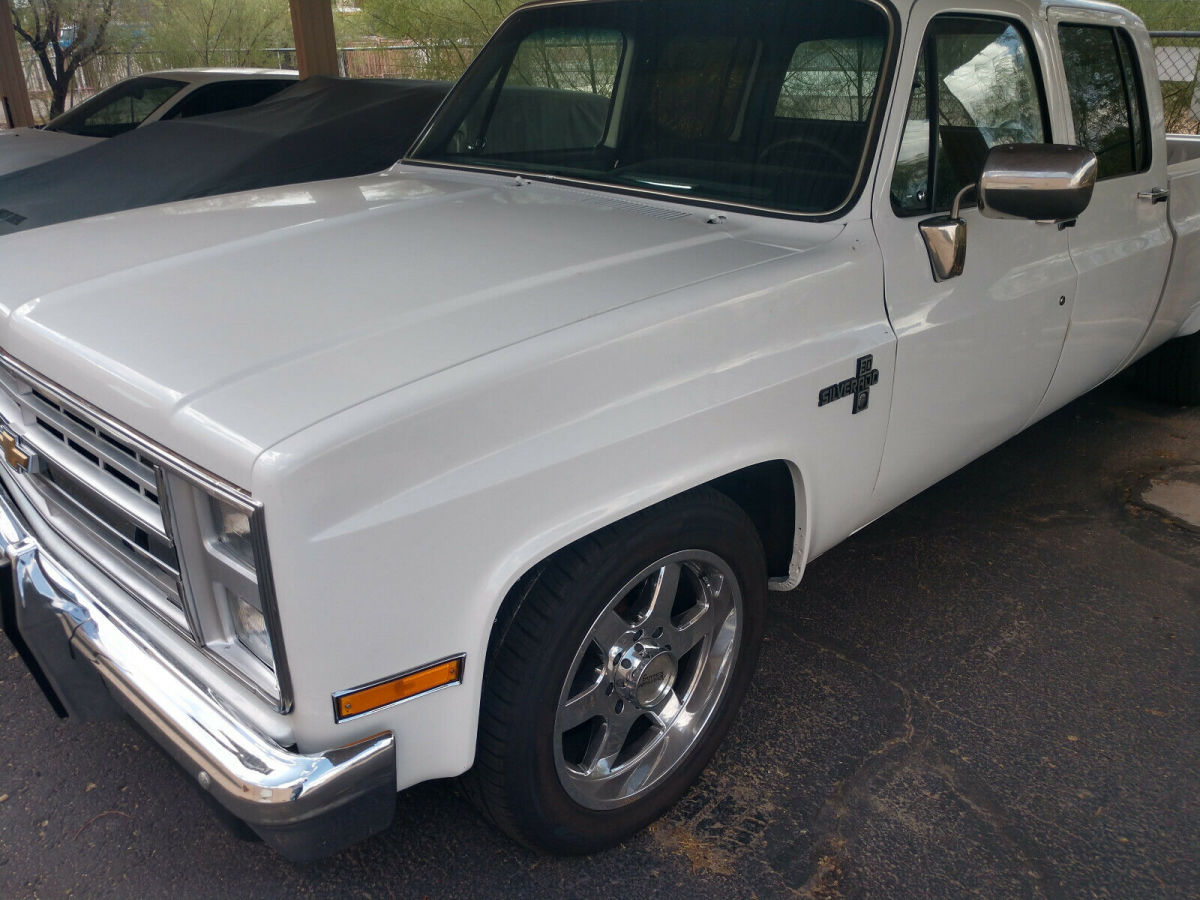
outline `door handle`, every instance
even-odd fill
[[[1155,187],[1148,191],[1142,191],[1137,194],[1138,199],[1144,201],[1154,204],[1166,202],[1170,195],[1169,189]]]

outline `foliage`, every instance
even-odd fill
[[[371,19],[359,9],[354,7],[335,6],[333,13],[333,19],[336,44],[340,47],[354,46],[364,41],[371,33]]]
[[[50,117],[56,116],[64,110],[66,98],[76,75],[83,66],[116,46],[114,23],[125,4],[118,0],[10,0],[15,32],[31,48],[51,90]]]
[[[1128,8],[1144,20],[1150,30],[1181,30],[1200,31],[1200,0],[1126,0],[1120,4]]]
[[[267,49],[292,46],[291,25],[287,0],[154,0],[149,5],[146,45],[154,49],[156,67],[191,66],[274,66],[278,58]]]
[[[524,0],[362,0],[363,13],[367,16],[373,31],[384,37],[412,42],[425,48],[427,55],[427,72],[423,77],[436,78],[457,78],[507,15]]]
[[[1200,33],[1200,0],[1128,0],[1126,5],[1143,19],[1151,31],[1188,31]],[[1194,71],[1191,80],[1161,82],[1167,132],[1177,133],[1200,133],[1200,118],[1196,117],[1200,105],[1200,86]],[[1160,49],[1160,53],[1175,54],[1177,58],[1194,65],[1194,58],[1190,60],[1182,55],[1200,46],[1200,38],[1156,38],[1155,43]]]

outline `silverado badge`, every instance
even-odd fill
[[[828,386],[819,392],[818,405],[820,407],[849,395],[853,395],[852,414],[856,414],[868,408],[870,389],[879,381],[879,371],[873,368],[873,355],[869,354],[856,359],[857,373],[855,377],[846,379],[836,384]]]

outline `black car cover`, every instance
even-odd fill
[[[244,190],[370,173],[390,166],[407,151],[451,86],[448,82],[340,78],[313,76],[254,106],[209,115],[153,123],[58,159],[0,177],[0,234],[143,206]]]

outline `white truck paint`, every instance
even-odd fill
[[[55,457],[28,410],[0,393],[9,438],[1,532],[19,571],[40,553],[85,596],[69,634],[120,697],[198,780],[285,852],[300,857],[337,848],[327,835],[298,849],[272,830],[282,820],[228,801],[220,788],[270,791],[247,773],[220,775],[221,755],[201,738],[165,737],[182,709],[155,707],[136,690],[139,665],[200,688],[190,704],[224,729],[277,747],[299,798],[314,781],[296,768],[328,766],[350,784],[340,749],[353,744],[355,767],[387,761],[386,791],[465,772],[473,765],[492,625],[521,578],[571,544],[698,487],[766,464],[785,474],[786,488],[762,502],[788,511],[782,522],[759,516],[773,588],[795,587],[807,562],[888,510],[1171,338],[1200,330],[1200,144],[1166,136],[1147,34],[1137,18],[1111,5],[1079,1],[1046,6],[1021,0],[900,0],[878,8],[888,39],[859,185],[833,213],[759,208],[661,179],[619,185],[498,162],[434,161],[423,150],[380,175],[183,202],[16,234],[1,241],[0,340],[18,394],[33,384],[90,423],[136,445],[175,479],[174,505],[185,482],[260,507],[277,609],[275,677],[243,659],[226,618],[205,625],[225,643],[189,638],[114,583],[103,551],[49,514],[19,453]],[[892,171],[922,147],[904,132],[926,30],[956,15],[1006,21],[1027,37],[1043,77],[1045,142],[1077,141],[1056,30],[1063,23],[1119,29],[1138,52],[1150,144],[1146,171],[1100,181],[1074,227],[988,218],[968,208],[965,273],[936,283],[915,217],[896,213]],[[458,655],[466,659],[461,683],[339,722],[331,700],[342,692]],[[565,22],[611,3],[534,4],[511,19],[501,37],[536,21]],[[477,88],[470,73],[433,123],[426,145]],[[124,633],[121,653],[141,653],[135,666],[112,663],[103,635]],[[863,399],[822,393],[862,374]],[[1137,200],[1153,188],[1170,188],[1170,204]],[[507,52],[497,37],[472,72]],[[341,834],[347,840],[385,825],[387,816]],[[634,104],[628,83],[616,81],[617,105]],[[88,614],[107,623],[87,633]]]

